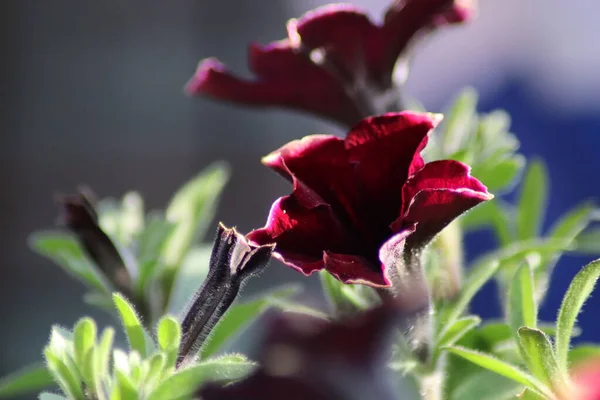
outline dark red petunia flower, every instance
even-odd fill
[[[249,66],[256,78],[252,80],[242,79],[231,74],[223,64],[213,58],[202,61],[186,88],[189,93],[207,95],[216,98],[256,106],[280,106],[316,114],[350,127],[364,117],[400,110],[399,92],[392,80],[393,70],[396,63],[406,69],[408,61],[410,48],[415,39],[441,25],[463,22],[471,17],[474,9],[469,2],[453,0],[396,0],[387,10],[382,24],[377,24],[370,20],[365,11],[351,5],[341,4],[328,5],[309,12],[297,19],[290,20],[287,26],[288,38],[265,46],[251,43],[249,50]]]
[[[469,167],[459,162],[447,160],[425,163],[420,153],[427,144],[429,133],[442,118],[438,115],[424,113],[400,112],[364,119],[351,130],[345,139],[327,135],[314,135],[289,143],[263,159],[263,163],[293,183],[293,194],[278,199],[273,205],[265,227],[249,233],[249,240],[258,244],[276,243],[275,256],[288,265],[308,275],[323,268],[344,283],[362,283],[377,287],[390,286],[390,276],[398,267],[396,263],[407,262],[449,223],[462,213],[482,202],[492,198],[483,184],[469,174]]]
[[[397,328],[403,329],[416,310],[396,307],[390,302],[347,320],[332,322],[304,315],[292,314],[280,315],[270,321],[267,334],[260,352],[260,369],[245,380],[225,387],[215,383],[206,385],[197,394],[204,400],[246,400],[253,399],[268,400],[275,399],[356,400],[368,397],[385,400],[399,398],[397,379],[391,379],[386,362],[391,354],[391,345]]]

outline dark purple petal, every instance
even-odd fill
[[[247,80],[239,78],[230,73],[224,65],[214,58],[210,58],[201,62],[193,78],[187,83],[186,92],[195,95],[207,95],[219,99],[254,106],[280,106],[315,113],[326,118],[331,118],[345,124],[355,123],[358,112],[354,103],[332,75],[317,66],[306,56],[284,42],[278,42],[277,44],[263,47],[255,44],[250,47],[250,67],[259,77],[255,80]]]
[[[466,188],[459,189],[425,189],[418,192],[414,197],[405,215],[394,222],[391,226],[393,230],[401,229],[408,224],[417,224],[416,231],[407,240],[406,249],[411,252],[420,250],[426,245],[447,225],[460,215],[468,210],[484,201],[490,200],[494,197],[486,192],[481,192]]]
[[[344,283],[351,284],[363,284],[375,287],[389,287],[390,283],[383,265],[375,265],[364,257],[350,254],[338,254],[328,251],[324,255],[324,268],[337,279]]]
[[[419,191],[426,189],[470,189],[476,192],[480,192],[484,194],[488,194],[487,188],[477,179],[469,174],[471,169],[467,164],[452,160],[442,160],[428,163],[420,170],[410,176],[402,190],[403,207],[401,214],[405,213],[410,205],[412,200]]]
[[[381,29],[369,19],[365,11],[351,5],[341,4],[333,4],[321,7],[307,13],[296,21],[295,28],[301,39],[302,45],[309,49],[321,49],[325,54],[326,58],[325,62],[327,67],[331,68],[344,80],[351,83],[365,78],[382,59],[385,54],[385,44],[381,39]],[[368,76],[378,82],[378,77]]]
[[[398,208],[401,203],[401,189],[408,177],[423,167],[424,163],[420,153],[427,143],[428,133],[440,122],[440,117],[434,114],[407,112],[385,114],[381,116],[367,118],[358,123],[348,134],[345,143],[348,153],[349,162],[354,165],[359,187],[369,201],[369,212],[373,214],[373,218],[380,222],[393,221],[398,217]]]
[[[383,30],[387,48],[387,58],[382,65],[381,73],[386,73],[390,74],[398,58],[406,54],[412,42],[419,34],[426,33],[434,27],[447,23],[463,22],[471,16],[473,8],[463,2],[459,5],[454,4],[460,2],[453,0],[396,0],[386,13],[383,26]]]
[[[323,252],[328,249],[347,251],[348,237],[344,228],[333,214],[329,205],[321,204],[309,209],[300,204],[294,194],[280,198],[273,204],[265,227],[251,232],[247,236],[250,241],[259,245],[263,245],[271,243],[277,243],[274,256],[286,264],[308,275],[324,267]]]

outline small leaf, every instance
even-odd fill
[[[61,232],[35,232],[28,237],[28,243],[30,248],[35,252],[53,261],[69,274],[87,284],[92,288],[103,293],[108,293],[110,286],[103,276],[98,272],[95,266],[85,255],[76,239],[72,236]]]
[[[594,229],[589,229],[583,232],[576,238],[575,251],[582,254],[596,255],[600,254],[600,228],[592,228]]]
[[[481,323],[481,319],[476,316],[469,316],[457,320],[454,324],[450,325],[440,333],[437,345],[438,348],[447,347],[453,345],[471,330],[473,329]]]
[[[167,220],[175,225],[166,242],[163,251],[164,261],[168,268],[175,268],[180,264],[191,244],[202,239],[213,218],[217,201],[229,177],[229,168],[225,163],[219,162],[207,167],[197,176],[183,186],[173,197],[166,211]]]
[[[133,240],[138,238],[144,227],[144,203],[142,198],[139,193],[133,191],[125,194],[122,199],[118,222],[119,222],[119,242],[126,246],[130,245],[133,241]]]
[[[504,247],[508,245],[513,241],[513,237],[510,224],[512,212],[507,205],[502,203],[498,197],[490,201],[485,202],[465,213],[460,218],[460,223],[462,228],[467,231],[484,228],[488,226],[492,227],[500,247]]]
[[[166,366],[169,368],[174,367],[177,359],[181,338],[181,328],[179,322],[171,316],[165,316],[159,321],[157,329],[157,335],[159,346],[167,355]]]
[[[107,398],[103,385],[103,381],[109,376],[109,367],[111,351],[115,332],[113,328],[105,328],[101,336],[99,344],[95,349],[92,360],[94,383],[95,383],[94,390],[97,397],[101,400]]]
[[[509,364],[489,355],[457,346],[447,348],[447,350],[479,366],[506,377],[527,387],[537,393],[540,393],[546,395],[550,398],[554,398],[551,391],[534,377],[523,371],[516,366]]]
[[[573,327],[577,317],[583,305],[593,290],[597,280],[600,276],[600,260],[596,260],[583,268],[573,279],[564,297],[559,312],[557,320],[557,333],[555,342],[557,361],[559,366],[564,373],[568,368],[568,354]]]
[[[87,384],[93,383],[93,378],[85,373],[89,372],[82,367],[85,365],[88,354],[94,351],[94,347],[96,343],[97,335],[97,328],[95,322],[90,318],[85,317],[78,321],[74,328],[73,334],[74,350],[74,354],[76,363],[79,367],[82,374],[83,381]]]
[[[210,256],[212,251],[212,246],[203,246],[192,248],[183,259],[177,273],[174,286],[171,295],[168,308],[169,313],[177,315],[183,311],[188,303],[205,279],[208,273]]]
[[[44,352],[48,368],[61,388],[70,398],[78,400],[85,400],[85,396],[82,389],[79,379],[77,378],[76,371],[71,370],[63,360],[56,354],[52,351],[51,347],[47,347]]]
[[[490,371],[486,370],[481,370],[477,372],[469,374],[459,381],[456,387],[449,395],[449,400],[501,400],[514,399],[516,394],[521,390],[522,386],[514,381]]]
[[[443,137],[443,154],[446,156],[454,153],[462,149],[469,141],[474,131],[474,121],[477,115],[476,109],[478,97],[476,91],[472,88],[464,88],[454,101],[449,110],[445,113],[446,117],[444,122]]]
[[[491,157],[483,162],[473,165],[472,174],[483,182],[491,193],[503,193],[511,189],[520,176],[526,162],[525,158],[521,154],[512,155],[501,152],[495,157]]]
[[[113,300],[121,319],[131,350],[137,351],[142,357],[146,357],[149,345],[146,341],[147,334],[145,332],[140,320],[132,306],[128,302],[123,295],[114,292],[113,296]]]
[[[509,290],[508,299],[509,303],[508,308],[508,319],[514,335],[516,335],[519,328],[524,326],[532,328],[536,328],[537,324],[537,307],[534,295],[533,272],[530,262],[524,262],[518,269],[509,286]]]
[[[238,304],[234,304],[215,326],[210,334],[205,340],[200,350],[200,358],[205,359],[215,354],[219,351],[254,320],[256,320],[266,309],[270,304],[276,304],[279,299],[284,299],[296,293],[297,289],[294,287],[289,287],[278,290],[252,301]]]
[[[552,387],[562,381],[564,383],[555,358],[552,346],[547,336],[539,330],[526,327],[523,327],[518,330],[519,341],[525,355],[525,360],[528,367],[532,374],[547,386]]]
[[[6,398],[39,391],[41,389],[55,385],[55,383],[52,375],[44,364],[40,363],[37,363],[21,369],[4,377],[0,378],[0,398]]]
[[[220,382],[231,382],[242,378],[248,374],[255,368],[255,364],[240,356],[224,356],[226,357],[208,360],[178,371],[160,383],[147,399],[152,400],[164,400],[177,399],[189,396],[193,393],[205,382],[216,380]]]
[[[139,398],[138,392],[135,386],[129,377],[122,372],[118,370],[115,371],[116,385],[120,400],[138,400]]]
[[[350,311],[350,312],[355,311],[353,305],[349,304],[348,300],[342,289],[345,284],[342,283],[325,270],[321,270],[319,273],[321,284],[332,313],[335,315],[343,315]]]
[[[548,193],[548,176],[545,165],[540,160],[534,160],[529,166],[527,170],[523,181],[519,199],[519,204],[517,212],[517,237],[522,240],[538,237],[540,233],[546,208]]]

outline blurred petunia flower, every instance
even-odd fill
[[[201,388],[198,394],[202,400],[260,400],[280,399],[301,400],[309,399],[322,400],[355,400],[369,398],[385,400],[399,398],[396,380],[390,379],[387,363],[391,354],[391,346],[396,328],[401,328],[417,309],[405,308],[400,309],[390,301],[381,306],[346,320],[332,322],[305,315],[293,314],[281,314],[271,320],[260,354],[260,369],[244,381],[225,387],[214,383]]]
[[[196,73],[186,86],[187,92],[196,95],[206,95],[219,99],[255,106],[277,106],[309,112],[349,127],[365,117],[402,109],[399,87],[406,80],[411,47],[416,39],[442,25],[463,22],[472,16],[474,8],[471,1],[445,0],[396,0],[387,10],[381,24],[374,23],[362,9],[346,4],[331,4],[309,12],[299,18],[290,20],[287,25],[288,38],[267,45],[251,44],[249,50],[249,66],[256,78],[252,80],[242,79],[229,72],[225,65],[213,58],[203,60],[199,65]],[[395,83],[393,78],[395,65],[399,71]]]
[[[600,400],[600,357],[596,357],[588,361],[581,363],[575,367],[571,373],[571,379],[577,392],[576,396],[572,396],[577,400]]]
[[[482,202],[492,198],[483,184],[469,174],[469,167],[459,162],[447,160],[425,163],[420,153],[427,144],[429,132],[439,123],[441,116],[427,113],[400,112],[364,119],[353,128],[344,139],[328,135],[315,135],[291,142],[264,158],[263,163],[293,183],[292,195],[279,198],[273,205],[265,227],[249,233],[248,237],[251,242],[258,244],[276,243],[275,256],[286,264],[307,275],[324,268],[340,281],[346,283],[360,283],[378,287],[391,287],[390,277],[401,280],[408,271],[417,270],[419,252],[448,224],[462,213]]]

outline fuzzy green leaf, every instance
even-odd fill
[[[175,225],[166,242],[163,251],[163,255],[166,266],[170,268],[178,267],[192,243],[200,241],[203,237],[213,218],[216,209],[217,201],[229,177],[229,168],[225,163],[217,162],[208,167],[178,190],[172,199],[166,211],[167,220]]]
[[[141,322],[134,309],[129,303],[124,296],[119,293],[113,293],[113,300],[118,312],[126,334],[131,350],[136,350],[143,358],[147,355],[150,345],[146,340],[147,336]]]
[[[477,115],[476,109],[478,98],[477,92],[471,88],[465,88],[459,94],[448,111],[445,113],[446,117],[443,126],[443,155],[448,156],[464,148],[471,138],[474,132],[474,121]]]
[[[106,293],[110,292],[108,283],[97,270],[96,266],[87,258],[80,246],[75,237],[62,232],[34,232],[28,238],[28,246],[35,252],[51,260],[61,267],[68,274],[80,280],[99,292]]]
[[[181,328],[179,323],[174,317],[166,316],[159,321],[157,329],[157,335],[159,346],[167,355],[166,366],[170,368],[175,366],[175,363],[177,359],[181,338]]]
[[[48,368],[63,391],[71,398],[77,400],[85,400],[85,396],[79,379],[78,380],[77,371],[70,369],[60,356],[54,352],[50,346],[45,349],[44,353]]]
[[[447,348],[447,350],[481,367],[489,370],[506,377],[527,387],[537,393],[547,394],[549,398],[553,398],[551,391],[535,378],[526,372],[515,366],[500,360],[490,355],[464,348],[456,346]]]
[[[562,377],[557,364],[552,346],[547,336],[541,330],[525,327],[521,327],[518,331],[519,342],[525,356],[525,360],[528,367],[532,374],[547,386],[550,387],[562,380]]]
[[[545,165],[539,160],[534,160],[530,164],[527,170],[523,181],[519,199],[519,205],[517,211],[517,237],[521,240],[531,239],[539,236],[542,227],[543,219],[546,209],[548,194],[548,176]]]
[[[537,307],[534,295],[533,270],[530,262],[524,262],[517,270],[509,286],[508,303],[508,319],[514,335],[516,335],[519,328],[524,326],[532,328],[537,328]]]
[[[164,400],[177,399],[189,396],[204,383],[215,380],[225,383],[234,381],[244,377],[248,374],[255,368],[255,364],[240,356],[236,355],[230,355],[220,358],[208,360],[180,370],[161,382],[149,396],[148,400]]]
[[[95,349],[92,360],[90,360],[92,364],[94,381],[94,389],[97,399],[102,400],[108,398],[103,385],[103,381],[106,380],[109,375],[109,366],[112,347],[115,331],[111,327],[105,328],[100,338],[99,344]]]
[[[457,320],[453,324],[442,330],[437,341],[434,352],[434,359],[437,359],[442,348],[454,345],[457,342],[469,332],[481,323],[481,319],[476,316],[468,316]]]
[[[38,391],[41,389],[49,387],[55,384],[53,376],[45,365],[41,363],[35,363],[37,364],[30,365],[6,376],[0,378],[0,398],[6,398],[20,395]]]
[[[566,372],[568,368],[568,354],[573,327],[584,303],[592,292],[597,281],[600,276],[600,260],[596,260],[583,268],[573,279],[564,297],[559,312],[557,320],[557,333],[555,342],[557,359],[558,364],[562,371]]]

